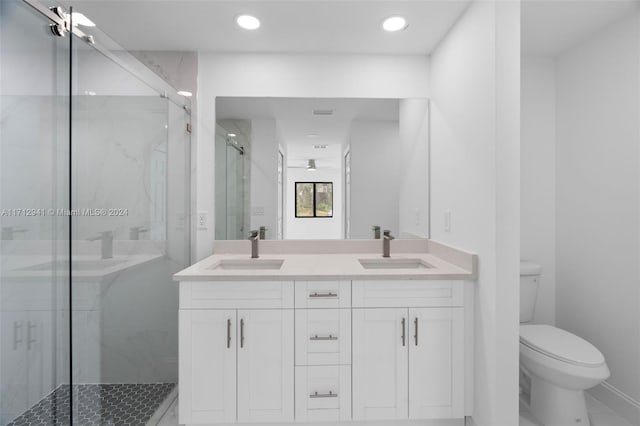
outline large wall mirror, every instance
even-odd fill
[[[377,229],[388,229],[396,238],[427,238],[429,234],[429,105],[428,99],[278,98],[218,97],[216,102],[215,181],[215,235],[217,240],[246,239],[250,230],[259,230],[262,239],[371,239],[379,235]]]

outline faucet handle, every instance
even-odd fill
[[[383,233],[384,237],[391,240],[395,238],[391,235],[391,231],[389,230],[384,230]]]
[[[257,230],[251,230],[249,234],[249,239],[254,239],[258,237],[259,235],[259,231]]]

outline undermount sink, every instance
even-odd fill
[[[283,259],[224,259],[211,267],[211,269],[236,270],[279,270],[281,267],[284,261]]]
[[[359,259],[359,263],[366,269],[423,269],[432,268],[432,266],[420,259],[387,258],[379,258],[377,259]]]
[[[67,260],[62,260],[54,262],[48,262],[24,268],[21,270],[30,271],[38,271],[63,270],[67,269],[68,270],[71,265],[71,270],[76,271],[92,271],[105,269],[126,262],[126,260],[118,259],[97,259],[93,260],[73,260],[71,263]]]

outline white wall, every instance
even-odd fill
[[[399,136],[399,127],[397,121],[379,121],[357,120],[352,122],[349,136],[351,155],[351,198],[350,239],[372,239],[372,225],[380,225],[382,230],[389,230],[396,238],[399,234],[399,198],[400,172],[403,167],[404,158],[402,157]]]
[[[522,63],[521,103],[522,107],[521,136],[521,258],[543,265],[542,269],[534,318],[534,322],[555,325],[555,298],[556,284],[555,280],[556,256],[555,238],[556,168],[555,152],[556,146],[556,112],[555,59],[543,57],[524,57]]]
[[[251,178],[250,187],[251,200],[249,205],[251,209],[250,214],[251,229],[256,230],[263,226],[267,226],[266,239],[275,239],[277,230],[277,175],[278,153],[278,142],[276,138],[276,120],[264,119],[254,119],[251,123]]]
[[[319,169],[315,172],[310,172],[305,169],[295,168],[287,168],[286,201],[285,219],[286,224],[285,229],[285,239],[338,239],[342,238],[343,208],[342,171],[339,169]],[[295,218],[295,182],[333,182],[333,217],[329,218]]]
[[[428,108],[428,100],[422,99],[401,99],[399,106],[399,117],[400,157],[402,161],[402,166],[400,170],[399,187],[399,236],[403,238],[420,237],[426,239],[429,235],[428,225],[429,217],[429,158],[428,139],[429,135]]]
[[[639,151],[640,129],[638,125],[640,85],[640,23],[637,15],[616,24],[561,56],[557,64],[557,306],[556,313],[558,326],[585,338],[601,350],[611,371],[607,386],[594,389],[596,396],[636,424],[640,423],[640,263],[640,162]]]
[[[519,242],[519,57],[520,12],[518,2],[473,2],[431,57],[430,79],[431,95],[432,239],[477,252],[479,259],[479,276],[476,288],[475,313],[475,381],[474,385],[475,403],[474,420],[477,425],[518,425],[518,382]],[[446,209],[452,212],[451,232],[444,232],[443,213]]]
[[[215,96],[325,97],[401,98],[414,97],[428,97],[428,58],[424,56],[321,55],[243,54],[225,54],[199,53],[198,64],[198,99],[199,117],[197,127],[197,210],[214,212],[214,176]],[[213,228],[210,224],[209,229],[197,231],[197,258],[201,259],[212,253],[214,240]],[[215,220],[212,214],[209,219]]]

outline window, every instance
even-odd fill
[[[295,182],[295,197],[296,195],[295,217],[300,218],[325,217],[333,217],[333,182]]]

